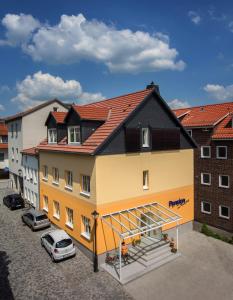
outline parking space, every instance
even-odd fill
[[[47,230],[32,232],[27,226],[22,224],[21,218],[22,210],[15,211],[11,211],[2,204],[2,198],[6,191],[0,191],[0,289],[0,299],[51,299],[130,299],[131,297],[127,295],[123,286],[122,286],[103,270],[98,273],[93,273],[92,263],[83,253],[78,250],[76,257],[59,263],[53,263],[45,250],[40,246],[40,235]]]

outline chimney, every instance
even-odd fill
[[[53,111],[56,112],[58,111],[58,107],[53,107]]]
[[[159,94],[160,94],[159,87],[159,85],[156,85],[153,81],[148,85],[147,84],[146,89],[155,89],[155,91]]]

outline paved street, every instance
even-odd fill
[[[22,210],[16,211],[11,211],[2,204],[2,196],[0,193],[0,291],[0,300],[23,299],[47,299],[102,299],[131,299],[127,295],[123,287],[111,277],[105,271],[101,271],[97,274],[93,273],[92,264],[79,250],[75,258],[58,263],[52,263],[50,258],[46,251],[41,247],[39,238],[43,231],[33,232],[26,226],[22,224],[21,219]]]

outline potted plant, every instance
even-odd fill
[[[165,233],[163,235],[163,240],[166,241],[168,240],[168,235],[169,234]]]

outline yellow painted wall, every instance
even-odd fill
[[[143,197],[147,198],[150,194],[158,193],[164,191],[174,189],[185,186],[193,185],[193,150],[187,149],[189,150],[155,152],[134,154],[110,155],[98,156],[96,160],[96,171],[97,199],[97,204],[109,203],[126,199],[138,197]],[[149,190],[143,190],[143,170],[149,170]]]
[[[43,195],[48,196],[49,202],[49,217],[55,224],[64,229],[72,236],[83,244],[83,245],[91,250],[93,249],[92,242],[81,236],[81,214],[91,219],[91,226],[93,225],[93,221],[91,217],[91,212],[96,209],[101,215],[112,212],[125,209],[152,202],[158,202],[168,207],[168,201],[184,198],[189,201],[185,205],[179,208],[175,207],[171,209],[183,217],[182,224],[193,220],[194,216],[193,177],[193,150],[183,150],[179,151],[171,151],[123,155],[110,155],[93,157],[69,154],[40,152],[40,185],[41,209],[43,206]],[[117,236],[106,226],[99,219],[98,224],[98,254],[103,253],[112,249],[118,246]],[[90,199],[80,195],[80,174],[91,175],[91,194]],[[74,229],[72,230],[65,225],[65,206],[74,210]],[[73,171],[73,178],[74,184],[72,192],[66,190],[64,180],[64,170],[69,170]],[[56,186],[52,184],[52,166],[59,168],[60,180],[60,185]],[[143,170],[149,170],[149,190],[143,190],[142,183],[142,174]],[[59,221],[53,217],[53,200],[60,202],[60,206],[61,216]],[[49,175],[48,182],[43,181],[41,172],[43,165],[49,166]]]

